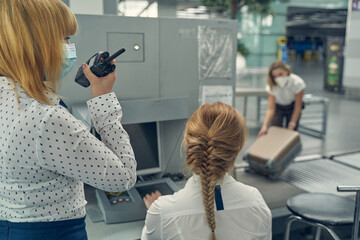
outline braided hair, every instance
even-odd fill
[[[206,214],[208,225],[211,231],[210,239],[215,240],[215,231],[216,225],[215,221],[214,200],[214,191],[216,182],[220,180],[234,167],[235,159],[245,142],[247,135],[247,129],[245,120],[238,111],[229,105],[219,102],[211,104],[204,104],[192,115],[187,124],[184,136],[184,141],[186,148],[186,166],[194,173],[200,176],[200,180],[202,188],[203,203]]]

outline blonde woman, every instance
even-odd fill
[[[245,121],[238,111],[228,105],[218,102],[218,103],[202,105],[192,116],[188,121],[184,136],[184,144],[186,148],[186,164],[193,175],[187,182],[184,188],[172,195],[162,196],[158,191],[143,198],[148,209],[141,240],[164,239],[182,240],[187,239],[202,239],[251,240],[255,239],[264,240],[271,240],[271,213],[258,190],[236,181],[229,173],[234,166],[236,157],[244,145],[247,134],[247,129]]]
[[[264,121],[258,135],[261,136],[267,133],[269,125],[285,127],[291,130],[297,130],[303,106],[303,96],[306,85],[303,79],[297,75],[292,73],[290,67],[280,60],[277,60],[270,65],[267,78],[267,84],[266,88],[268,100],[268,105]],[[283,123],[285,119],[285,125]]]
[[[0,218],[0,239],[10,240],[17,239],[86,240],[87,236],[85,228],[85,202],[83,183],[108,191],[116,192],[130,189],[136,183],[136,164],[128,135],[124,130],[120,122],[122,116],[121,107],[114,93],[110,93],[116,78],[114,72],[103,78],[98,78],[92,73],[87,65],[83,63],[83,70],[90,82],[92,99],[87,102],[95,127],[102,137],[101,142],[88,131],[86,126],[76,119],[63,107],[59,105],[59,98],[56,93],[56,89],[62,77],[70,71],[76,59],[75,47],[68,39],[77,31],[77,23],[74,15],[66,5],[59,0],[0,0],[0,7]]]

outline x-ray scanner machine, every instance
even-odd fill
[[[235,64],[237,44],[237,22],[232,20],[210,20],[159,18],[139,18],[114,16],[76,15],[79,27],[78,33],[70,40],[76,44],[78,62],[70,74],[64,79],[59,93],[74,115],[92,129],[92,123],[85,102],[91,98],[90,90],[75,83],[74,78],[78,68],[95,53],[102,51],[107,51],[111,54],[124,47],[126,51],[116,59],[116,70],[117,78],[113,90],[119,99],[123,109],[123,115],[122,124],[129,133],[138,164],[137,175],[145,180],[137,183],[134,189],[121,193],[107,193],[96,189],[98,204],[104,219],[108,223],[130,221],[144,218],[146,210],[141,198],[146,193],[159,189],[166,195],[178,190],[177,185],[169,179],[162,179],[163,174],[181,172],[185,167],[184,160],[181,156],[180,151],[184,129],[188,118],[202,103],[224,99],[225,94],[229,104],[234,104],[235,78]],[[215,91],[204,93],[203,89],[208,86],[215,87]],[[155,179],[149,181],[145,179],[150,173]]]

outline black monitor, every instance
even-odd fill
[[[137,175],[141,175],[152,174],[161,172],[160,159],[160,152],[159,131],[159,122],[145,122],[147,123],[126,124],[122,125],[129,135],[131,144],[134,151],[136,162],[137,160]]]
[[[162,195],[172,194],[180,188],[169,178],[159,178],[161,179],[156,179],[139,182],[131,190],[116,193],[112,192],[107,192],[97,189],[96,190],[96,196],[98,201],[98,205],[103,216],[105,223],[114,223],[141,220],[145,218],[146,214],[146,208],[142,199],[146,194],[150,194],[156,190],[160,191]],[[143,175],[157,173],[161,172],[160,161],[161,149],[160,147],[159,122],[144,122],[146,123],[124,124],[122,125],[129,135],[131,144],[134,151],[136,162],[137,160],[137,175]]]

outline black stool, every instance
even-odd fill
[[[340,192],[356,192],[356,197],[355,201],[349,198],[338,196],[333,194],[319,193],[305,193],[297,195],[287,200],[287,207],[292,213],[292,214],[287,221],[284,239],[289,240],[291,224],[295,221],[299,221],[317,227],[316,236],[315,240],[320,240],[321,230],[325,230],[336,240],[340,240],[339,236],[332,230],[333,227],[342,226],[352,226],[352,240],[358,240],[359,216],[360,192],[360,187],[348,187],[338,186],[337,189]]]

